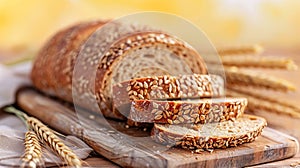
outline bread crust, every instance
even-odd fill
[[[95,30],[107,22],[105,21],[93,21],[91,22],[85,22],[74,25],[62,30],[57,33],[42,47],[37,56],[34,63],[31,73],[31,78],[35,87],[47,94],[58,97],[62,99],[67,101],[72,102],[72,77],[74,66],[74,62],[77,58],[81,46],[86,40]]]
[[[169,99],[175,99],[198,98],[202,98],[221,97],[225,95],[224,88],[224,82],[221,76],[215,75],[194,74],[192,75],[172,76],[168,75],[149,77],[140,78],[136,78],[131,80],[122,82],[113,86],[113,104],[116,109],[127,104],[135,100],[146,100]]]
[[[170,100],[166,101],[146,100],[137,100],[133,101],[131,106],[130,113],[128,118],[136,122],[147,123],[174,124],[199,123],[201,124],[217,122],[221,122],[231,120],[233,121],[240,117],[244,112],[247,105],[247,98],[213,98],[211,99],[205,99],[183,100]]]

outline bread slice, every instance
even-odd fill
[[[191,75],[187,75],[173,76],[168,75],[147,77],[141,78],[137,78],[119,83],[113,86],[113,104],[114,108],[124,114],[128,113],[131,101],[138,100],[176,99],[187,98],[200,98],[219,97],[224,96],[224,81],[222,77],[217,75],[208,75],[195,74]]]
[[[174,124],[193,123],[198,123],[205,124],[203,123],[221,122],[229,120],[233,120],[233,121],[242,115],[247,105],[247,98],[213,98],[211,99],[198,99],[176,100],[163,101],[149,100],[136,100],[132,102],[130,113],[128,118],[134,122],[149,123]]]
[[[224,122],[205,124],[191,124],[181,125],[159,124],[154,124],[151,134],[153,139],[157,142],[170,145],[173,145],[193,150],[194,149],[206,149],[223,148],[234,147],[241,144],[254,141],[257,137],[261,134],[262,130],[267,124],[265,119],[260,117],[249,115],[243,115],[243,116],[234,121],[229,120]]]
[[[111,85],[137,77],[144,77],[149,75],[182,74],[190,74],[194,73],[205,74],[207,73],[206,67],[203,60],[196,50],[181,40],[172,35],[143,26],[138,26],[117,22],[111,22],[108,24],[104,21],[94,22],[80,23],[57,33],[41,49],[37,56],[32,69],[31,76],[34,86],[45,93],[58,97],[62,99],[76,104],[93,111],[99,111],[99,106],[104,116],[117,119],[125,119],[122,115],[112,112],[111,91]],[[157,70],[153,71],[153,67],[162,70]]]

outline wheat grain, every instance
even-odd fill
[[[264,57],[260,56],[258,57],[248,56],[244,55],[237,58],[236,56],[230,56],[222,57],[222,64],[225,66],[229,66],[244,67],[242,68],[249,67],[264,68],[277,69],[296,70],[297,70],[298,67],[297,66],[293,60],[288,58],[284,58]],[[214,63],[213,61],[210,63]]]
[[[50,129],[41,122],[40,121],[33,117],[28,117],[27,120],[28,125],[32,128],[44,143],[49,147],[61,158],[65,161],[68,165],[77,167],[81,167],[81,160],[74,154],[72,150],[63,143]]]
[[[26,165],[29,167],[34,168],[41,164],[42,162],[42,152],[40,143],[38,137],[36,133],[32,131],[27,131],[25,135],[25,139],[24,141],[25,147],[25,151],[24,155],[22,159],[24,163],[23,167],[24,166]]]
[[[278,104],[262,99],[251,96],[247,94],[242,93],[229,89],[228,88],[226,94],[227,96],[238,97],[246,97],[248,100],[248,109],[251,111],[255,111],[259,109],[265,110],[270,112],[274,112],[282,114],[289,115],[295,117],[300,118],[300,113],[297,112],[293,109],[289,107],[281,106],[283,105]]]
[[[251,45],[245,46],[247,45],[241,46],[237,46],[217,47],[217,49],[218,53],[222,56],[235,55],[241,55],[250,54],[257,55],[263,52],[264,50],[262,46],[257,44],[253,44],[255,45]]]
[[[290,164],[290,167],[298,167],[300,165],[300,161],[296,161],[298,162],[294,162]]]

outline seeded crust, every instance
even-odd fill
[[[145,100],[136,100],[132,102],[130,113],[128,118],[136,122],[147,123],[175,124],[192,123],[198,123],[203,124],[207,123],[220,122],[231,120],[234,121],[243,114],[247,105],[247,98],[213,98],[211,99],[199,99],[179,100],[167,101]]]
[[[193,98],[200,98],[219,97],[224,96],[224,82],[221,76],[215,75],[208,75],[194,74],[192,75],[170,76],[169,75],[157,76],[141,78],[137,78],[127,81],[122,82],[113,86],[113,104],[114,108],[118,109],[122,113],[127,111],[130,109],[123,108],[126,104],[130,104],[131,101],[137,100],[170,99]]]
[[[152,137],[156,142],[165,144],[172,145],[192,150],[196,149],[200,149],[209,150],[217,148],[223,148],[234,147],[246,143],[254,141],[261,133],[263,129],[267,124],[265,119],[263,118],[251,115],[244,115],[235,121],[227,121],[218,123],[202,124],[190,124],[180,125],[158,124],[154,124],[154,126],[151,133]]]
[[[93,21],[91,22],[86,22],[77,24],[60,31],[53,36],[41,49],[38,54],[34,62],[31,74],[31,78],[33,83],[35,87],[47,94],[58,97],[67,101],[72,102],[72,77],[74,65],[77,55],[80,50],[80,47],[93,32],[107,22],[105,21]]]
[[[47,73],[49,72],[47,64],[49,64],[50,60],[57,54],[57,51],[59,46],[64,46],[61,44],[56,47],[54,47],[54,46],[61,41],[71,32],[73,32],[77,25],[76,25],[60,31],[55,34],[39,51],[33,65],[31,75],[31,79],[36,88],[46,93],[54,96],[55,95],[55,91],[54,90],[53,85],[50,84],[50,75]]]

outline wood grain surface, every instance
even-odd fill
[[[204,152],[197,154],[187,150],[176,148],[168,148],[152,141],[149,131],[145,131],[135,128],[126,128],[123,123],[102,118],[88,112],[84,113],[84,118],[80,118],[81,126],[73,110],[52,99],[47,97],[40,93],[30,88],[23,88],[17,93],[16,100],[17,105],[31,115],[36,117],[53,128],[63,133],[75,135],[83,139],[88,144],[98,153],[115,163],[121,166],[132,167],[237,167],[248,166],[285,159],[294,156],[298,151],[298,141],[294,138],[270,128],[265,128],[262,134],[255,142],[244,144],[236,148],[222,149],[214,150],[212,153]],[[104,161],[96,161],[92,160],[89,165],[103,162],[108,164],[110,162]]]

